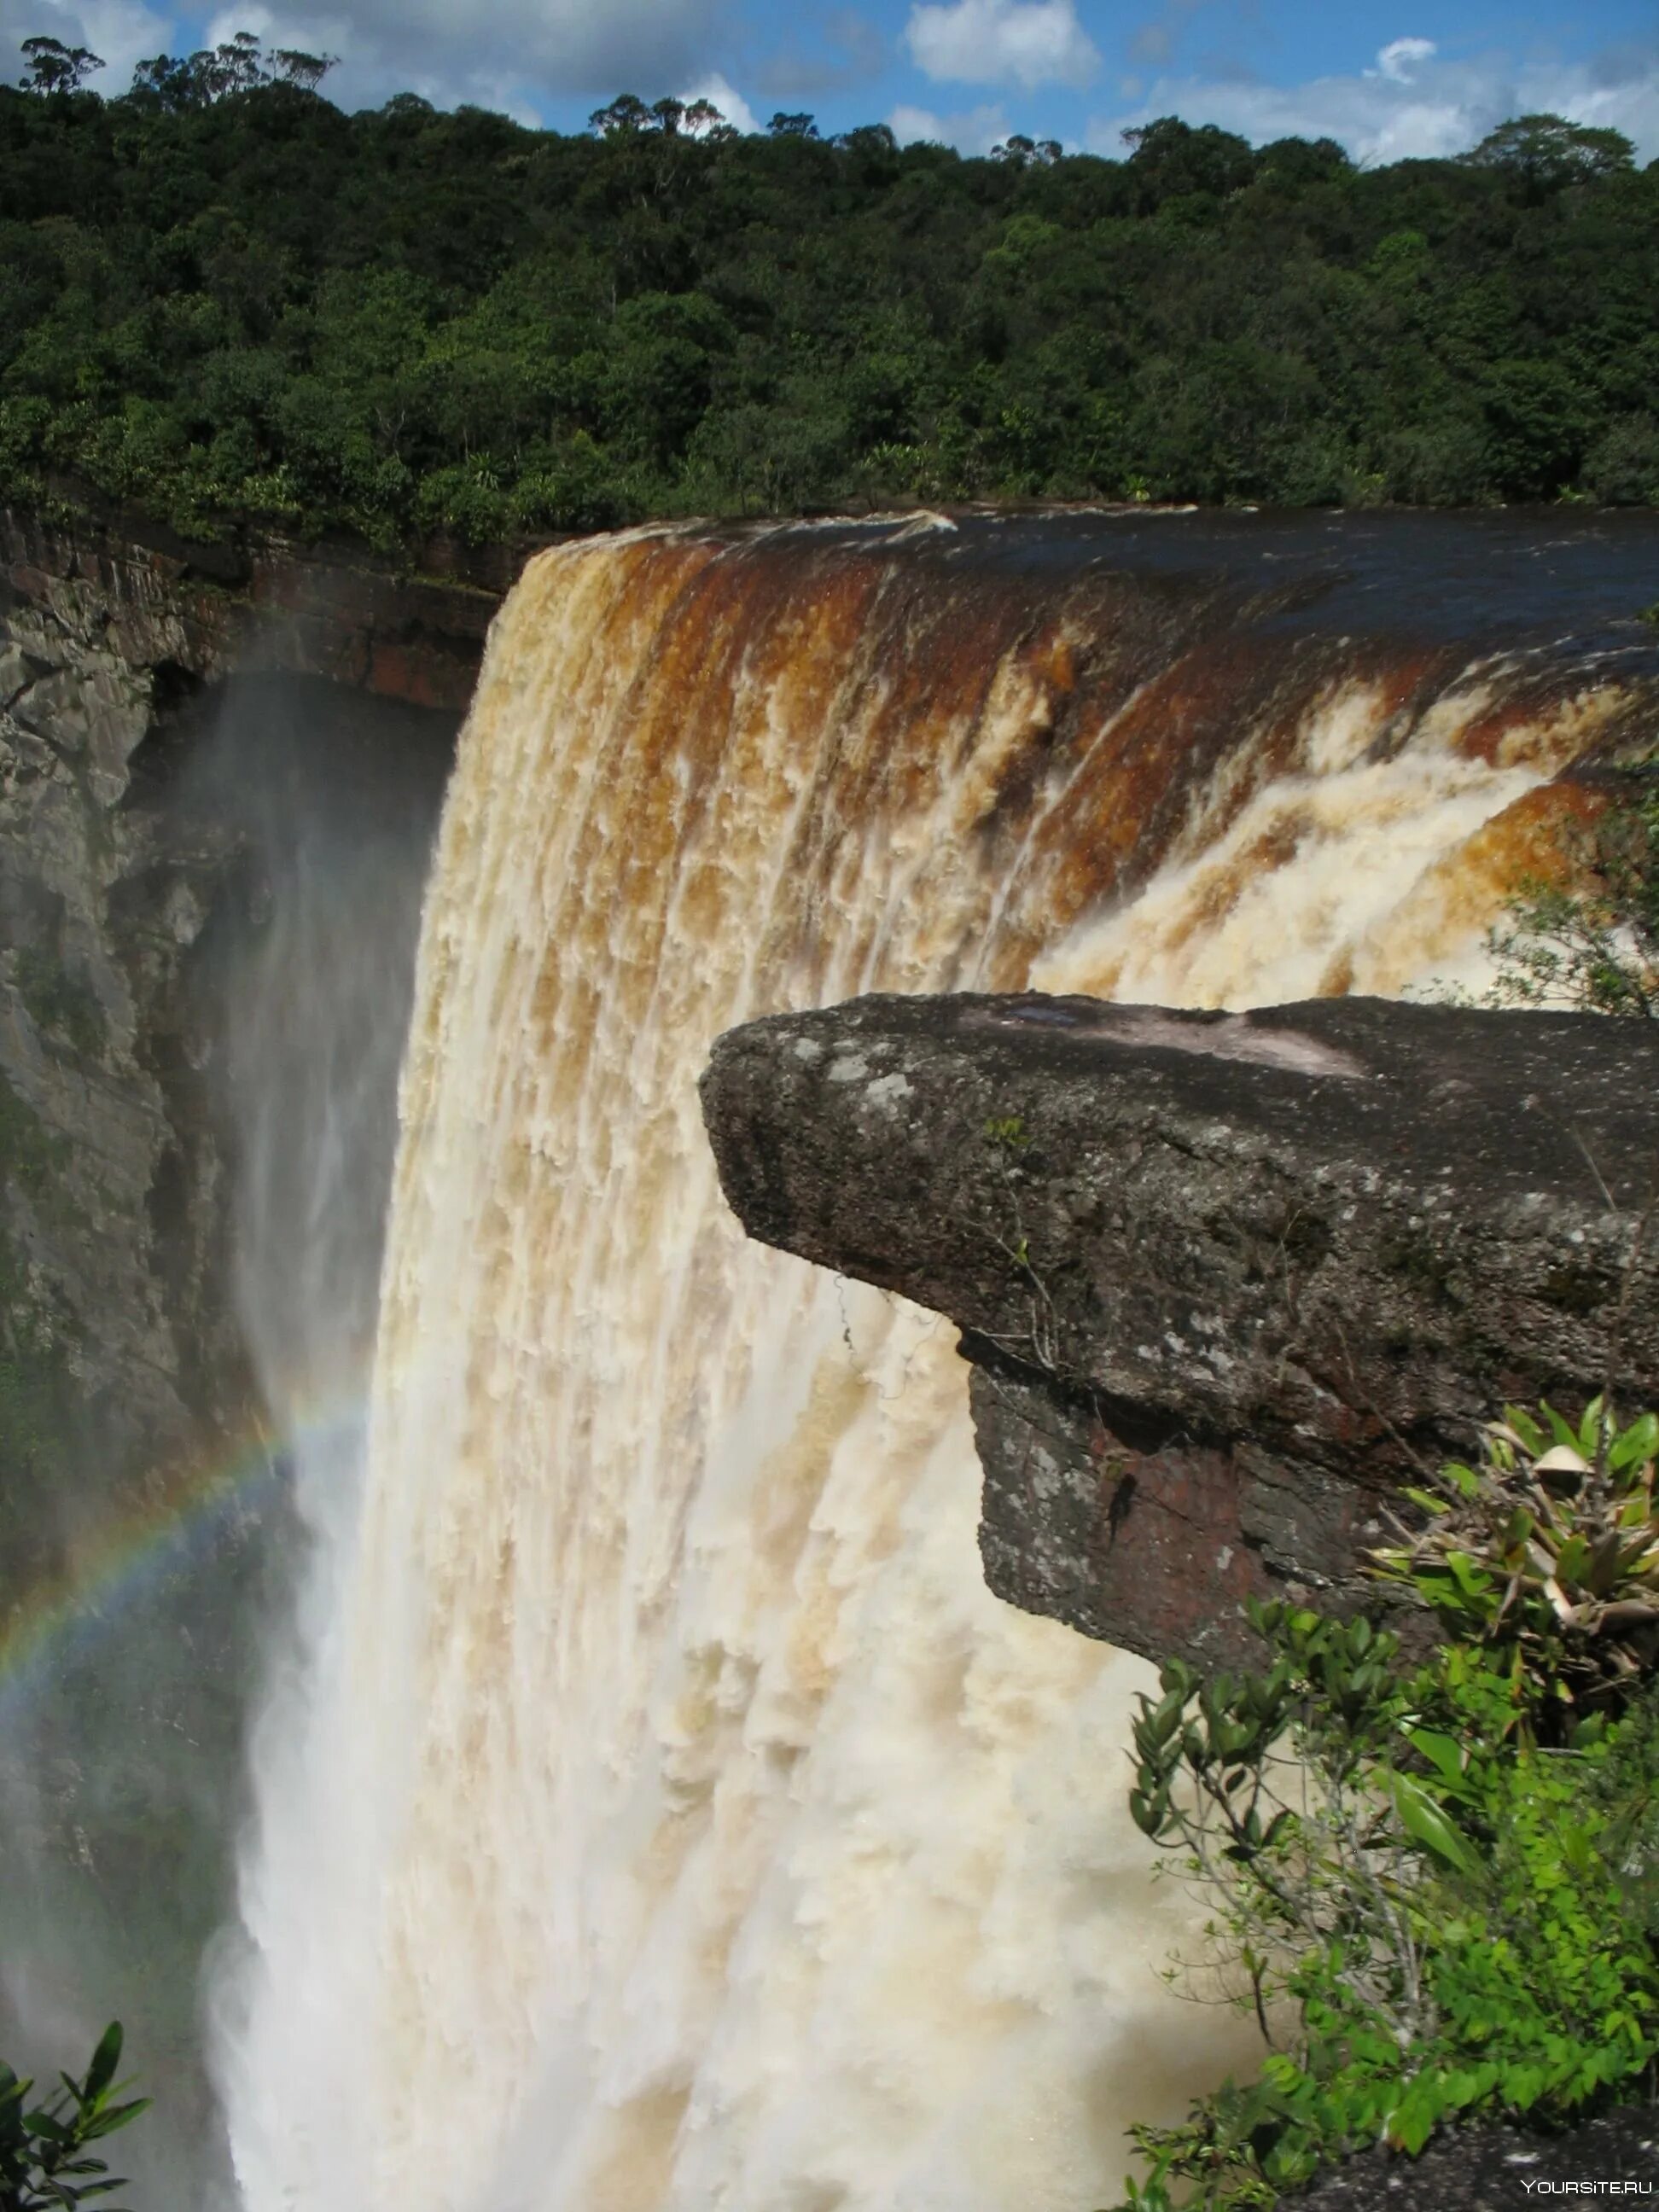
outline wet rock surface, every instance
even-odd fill
[[[1347,999],[1225,1016],[1025,996],[877,999],[750,1024],[718,1041],[702,1086],[704,1113],[726,1196],[752,1236],[945,1313],[962,1328],[985,1482],[981,1547],[989,1584],[1010,1601],[1151,1656],[1243,1656],[1250,1644],[1240,1601],[1280,1591],[1352,1603],[1386,1507],[1422,1463],[1472,1448],[1477,1423],[1504,1401],[1544,1395],[1576,1408],[1616,1372],[1630,1405],[1659,1397],[1659,1240],[1641,1227],[1659,1179],[1659,1031],[1592,1017],[1494,1013]]]
[[[498,593],[455,581],[405,582],[374,568],[307,559],[280,545],[189,548],[88,523],[71,528],[0,514],[0,1331],[6,1500],[17,1535],[0,1577],[0,1610],[110,1510],[131,1511],[246,1421],[248,1389],[227,1271],[228,1169],[208,964],[229,916],[246,921],[262,892],[248,847],[257,806],[246,775],[204,775],[230,683],[291,686],[325,752],[350,743],[452,742]],[[63,1498],[64,1455],[76,1470],[73,1505]]]
[[[489,626],[518,564],[429,548],[447,572],[407,575],[359,549],[310,550],[258,538],[221,544],[188,544],[158,526],[87,520],[58,526],[9,508],[0,511],[0,613],[33,615],[102,653],[129,674],[114,679],[110,706],[130,712],[133,704],[234,673],[301,673],[413,705],[463,713],[471,696]],[[27,640],[0,638],[0,699],[10,690],[8,671],[29,676]],[[70,683],[76,702],[83,702],[94,665],[84,659]],[[50,666],[32,671],[36,684],[54,674]]]
[[[315,1024],[314,972],[386,923],[380,888],[408,891],[391,858],[430,830],[493,595],[434,592],[261,549],[176,548],[0,518],[0,1637],[9,1654],[0,1793],[8,1878],[0,1904],[0,2047],[29,2066],[71,2052],[40,2045],[41,2022],[122,2019],[167,2128],[132,2169],[145,2201],[218,2202],[222,2164],[198,2028],[203,1948],[231,1909],[231,1844],[244,1810],[237,1782],[262,1623],[291,1568],[295,1528],[257,1389],[234,1261],[260,1209],[305,1224],[308,1188],[294,1176],[265,1190],[238,1163],[260,1099],[299,1128],[289,1151],[316,1154],[302,1060]],[[322,960],[301,931],[309,897],[348,925]],[[365,1122],[363,1057],[347,1036],[337,1073]],[[348,1337],[337,1267],[320,1327]],[[326,901],[357,870],[356,904]]]
[[[1437,2135],[1416,2160],[1376,2150],[1359,2155],[1283,2201],[1297,2212],[1522,2212],[1522,2208],[1568,2203],[1607,2211],[1651,2202],[1659,2193],[1659,2108],[1642,2104],[1615,2110],[1561,2133],[1547,2135],[1517,2126],[1469,2127]]]

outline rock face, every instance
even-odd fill
[[[489,623],[512,579],[505,561],[451,562],[457,573],[406,577],[362,553],[312,554],[269,540],[235,545],[187,545],[161,529],[87,524],[59,527],[15,510],[0,510],[0,607],[33,611],[84,646],[93,642],[160,695],[232,674],[268,672],[308,675],[410,704],[462,714],[470,700]]]
[[[1530,2201],[1570,2198],[1585,2212],[1620,2212],[1632,2202],[1650,2200],[1655,2149],[1659,2143],[1659,2114],[1650,2102],[1619,2107],[1556,2134],[1545,2133],[1513,2123],[1454,2127],[1437,2134],[1417,2159],[1407,2159],[1379,2148],[1358,2154],[1280,2201],[1297,2212],[1517,2212]]]
[[[1241,1657],[1249,1647],[1240,1601],[1279,1590],[1352,1604],[1386,1503],[1422,1462],[1471,1449],[1476,1424],[1505,1401],[1545,1395],[1575,1410],[1614,1372],[1627,1406],[1659,1398],[1659,1240],[1642,1223],[1659,1180],[1659,1031],[1592,1017],[1489,1013],[1347,999],[1226,1016],[1029,996],[866,1000],[751,1024],[719,1040],[702,1085],[703,1109],[726,1196],[751,1235],[947,1314],[962,1328],[985,1482],[981,1546],[989,1584],[1012,1602],[1152,1656]]]
[[[276,546],[205,549],[0,517],[0,1644],[8,1657],[0,1794],[9,1879],[0,1905],[0,2048],[42,2058],[42,2021],[122,2016],[168,2123],[155,2146],[136,2145],[135,2185],[154,2202],[217,2202],[224,2190],[198,2027],[202,1948],[228,1911],[246,1705],[264,1609],[286,1571],[294,1529],[280,1482],[241,1490],[257,1403],[250,1341],[265,1372],[281,1371],[234,1276],[251,1221],[293,1220],[295,1247],[323,1246],[331,1270],[318,1330],[352,1340],[346,1279],[270,1126],[278,1117],[301,1159],[318,1153],[314,1093],[337,1076],[347,1097],[355,1200],[327,1218],[374,1216],[387,1164],[395,1058],[367,1048],[402,1027],[424,848],[496,594],[481,585],[405,582],[366,564],[305,559]],[[373,1284],[368,1239],[357,1238],[354,1267]]]
[[[458,581],[407,583],[369,566],[304,559],[279,547],[191,548],[0,514],[0,1464],[14,1528],[33,1531],[0,1567],[0,1620],[13,1593],[53,1571],[51,1559],[25,1555],[33,1542],[70,1553],[114,1495],[140,1510],[143,1487],[213,1448],[212,1437],[240,1419],[245,1374],[223,1268],[227,1165],[211,1099],[212,1017],[198,972],[228,904],[258,896],[244,865],[249,824],[234,791],[206,792],[199,771],[232,677],[309,685],[303,719],[317,727],[394,724],[447,745],[471,690],[497,592]],[[60,1480],[63,1450],[98,1480],[76,1484],[71,1508]]]

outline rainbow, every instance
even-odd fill
[[[365,1401],[358,1397],[300,1415],[281,1431],[257,1419],[203,1459],[150,1474],[142,1499],[98,1526],[75,1546],[71,1565],[18,1598],[0,1630],[0,1723],[11,1718],[69,1663],[97,1647],[134,1608],[187,1568],[205,1560],[228,1534],[252,1527],[290,1486],[292,1467],[316,1454],[351,1443],[363,1431]]]

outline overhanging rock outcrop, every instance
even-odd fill
[[[1028,995],[864,1000],[749,1024],[719,1039],[702,1082],[703,1110],[726,1194],[750,1235],[946,1314],[961,1327],[985,1482],[981,1547],[990,1586],[1013,1603],[1151,1656],[1240,1656],[1249,1646],[1241,1601],[1281,1591],[1352,1603],[1385,1507],[1421,1463],[1471,1449],[1477,1424],[1505,1401],[1543,1395],[1577,1409],[1613,1374],[1626,1406],[1659,1401],[1659,1236],[1645,1225],[1659,1175],[1659,1028],[1586,1016],[1486,1012],[1348,999],[1227,1016]]]

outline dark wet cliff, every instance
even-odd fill
[[[867,1000],[750,1024],[720,1040],[702,1086],[705,1116],[727,1196],[751,1235],[948,1314],[962,1328],[985,1482],[981,1547],[991,1587],[1015,1603],[1151,1656],[1236,1656],[1247,1647],[1241,1601],[1280,1589],[1351,1599],[1384,1507],[1419,1462],[1469,1449],[1476,1423],[1506,1400],[1547,1395],[1577,1407],[1614,1372],[1633,1403],[1659,1395],[1659,1255],[1641,1224],[1659,1180],[1659,1034],[1591,1017],[1486,1013],[1348,999],[1226,1017],[1033,995]]]
[[[285,691],[296,720],[322,744],[440,749],[453,740],[500,592],[487,580],[402,579],[364,562],[313,557],[278,546],[193,548],[86,524],[70,529],[12,513],[0,517],[0,1125],[6,1173],[0,1219],[0,1329],[9,1358],[11,1461],[70,1407],[94,1425],[97,1457],[137,1468],[200,1448],[201,1432],[235,1420],[243,1381],[223,1275],[224,1156],[212,1099],[215,1014],[197,974],[228,903],[258,896],[247,869],[246,777],[202,773],[232,688]]]
[[[237,1777],[262,1621],[293,1565],[295,1525],[245,1300],[248,1225],[259,1209],[305,1222],[309,1093],[341,1085],[368,1234],[351,1225],[372,1307],[374,1221],[389,1164],[392,1093],[425,853],[497,592],[490,578],[405,580],[356,557],[317,558],[273,544],[198,549],[85,522],[71,529],[0,514],[0,1497],[7,1536],[0,1562],[0,1802],[9,1875],[0,1925],[0,2049],[22,2063],[79,2063],[103,2019],[117,2012],[168,2121],[131,2169],[149,2198],[196,2202],[216,2127],[198,2056],[202,1947],[229,1911],[229,1841],[244,1814]]]

